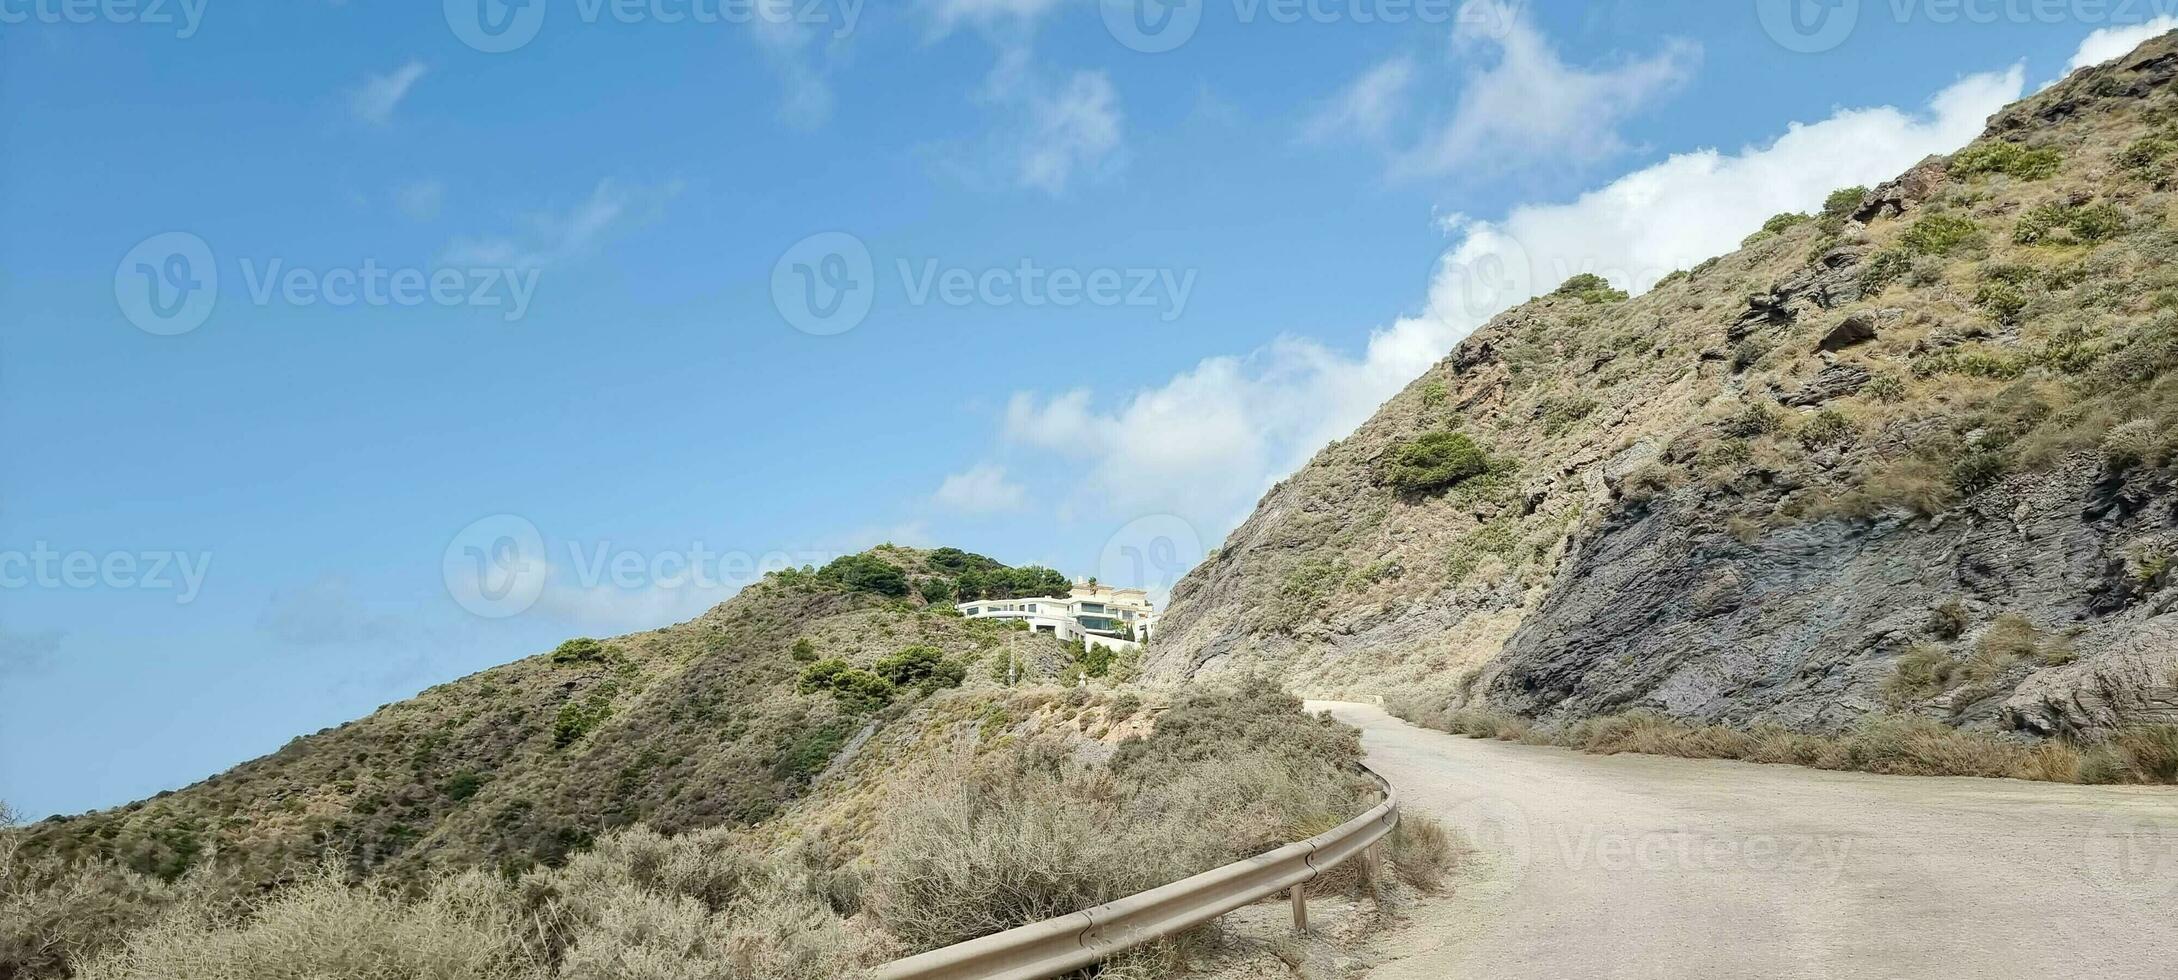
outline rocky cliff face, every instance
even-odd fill
[[[1228,541],[1177,588],[1150,666],[1170,676],[1267,666],[1316,694],[1412,694],[1560,719],[1648,707],[1686,718],[1834,730],[1876,710],[1919,713],[1967,726],[2053,733],[2178,720],[2178,594],[2170,571],[2178,537],[2172,461],[2178,456],[2178,196],[2178,41],[2167,36],[2000,113],[1977,143],[1878,188],[1841,190],[1821,215],[1780,216],[1741,248],[1630,300],[1583,279],[1495,319],[1343,441],[1273,490]]]

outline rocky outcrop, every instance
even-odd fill
[[[2064,642],[2075,662],[2054,666],[2023,659],[1941,706],[1947,721],[2052,734],[2178,719],[2178,643],[2167,643],[2178,629],[2178,590],[2151,597],[2132,590],[2127,558],[2138,545],[2168,540],[2178,529],[2178,501],[2162,481],[2130,487],[2161,505],[2084,521],[2081,511],[2105,476],[2099,461],[2077,460],[2055,472],[2014,479],[1939,520],[1899,512],[1874,518],[1820,520],[1742,540],[1726,530],[1724,515],[1740,508],[1720,491],[1688,493],[1613,515],[1568,563],[1551,595],[1510,640],[1486,688],[1491,703],[1543,717],[1599,715],[1646,707],[1689,719],[1834,731],[1887,706],[1878,693],[1901,657],[1919,645],[1972,647],[2000,613],[2047,625],[2051,643]],[[1978,627],[1952,636],[1934,613],[1949,606]]]
[[[2178,554],[2178,318],[2159,310],[2178,211],[2168,119],[2178,118],[2178,40],[2166,36],[2119,62],[2081,71],[1998,116],[1969,155],[1930,159],[1828,218],[1792,223],[1625,302],[1587,289],[1545,296],[1492,320],[1362,426],[1270,492],[1237,531],[1176,589],[1148,667],[1174,677],[1238,669],[1274,669],[1307,694],[1408,696],[1562,719],[1645,707],[1690,718],[1833,731],[1874,712],[1901,712],[2030,736],[2178,721],[2178,586],[2170,569]],[[1382,483],[1391,455],[1447,430],[1468,437],[1492,457],[1490,473],[1419,493]],[[2093,225],[2056,249],[2018,228],[2029,219]]]

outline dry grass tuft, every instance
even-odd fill
[[[1394,703],[1394,713],[1414,724],[1471,737],[1551,745],[1599,754],[1632,753],[1703,759],[1723,759],[1897,775],[1991,777],[2067,783],[2178,784],[2178,726],[2141,727],[2120,732],[2105,742],[2085,745],[2063,740],[2032,741],[1958,729],[1924,718],[1895,715],[1870,716],[1849,732],[1834,736],[1811,735],[1768,726],[1745,730],[1718,725],[1694,726],[1648,710],[1598,717],[1556,727],[1503,724],[1493,712],[1432,710],[1409,703]],[[1976,676],[1975,658],[1961,662],[1937,651],[1960,677]],[[2037,655],[2046,654],[2048,645],[2038,635]]]

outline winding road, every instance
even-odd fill
[[[1367,975],[1373,980],[1671,978],[1904,980],[1908,978],[2163,980],[2178,976],[2178,789],[2078,787],[1995,780],[1874,776],[1732,762],[1580,754],[1564,750],[1466,739],[1409,726],[1371,705],[1311,703],[1362,729],[1370,764],[1396,786],[1409,813],[1431,814],[1460,830],[1477,846],[1449,901],[1428,903],[1391,941],[1390,957]]]

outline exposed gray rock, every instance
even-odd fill
[[[1780,404],[1795,407],[1812,407],[1856,393],[1870,383],[1873,374],[1867,369],[1853,364],[1837,363],[1827,366],[1798,390],[1777,395]]]
[[[1844,319],[1818,342],[1817,350],[1827,352],[1835,352],[1875,340],[1879,335],[1875,319],[1864,314],[1855,314]]]
[[[1918,641],[1942,642],[1929,610],[1959,600],[1985,625],[1996,610],[2025,616],[2052,634],[2069,633],[2080,660],[2064,666],[2021,665],[1994,687],[1968,691],[1947,706],[1948,721],[1985,728],[2099,734],[2122,725],[2178,722],[2178,613],[2178,587],[2104,602],[2136,541],[2166,539],[2178,525],[2178,509],[2167,485],[2129,487],[2147,506],[2082,515],[2110,477],[2084,458],[2051,475],[2012,480],[1943,522],[1900,514],[1873,520],[1832,519],[1764,534],[1750,544],[1725,532],[1720,517],[1734,502],[1728,493],[1691,489],[1612,518],[1572,556],[1540,608],[1515,632],[1488,684],[1488,698],[1503,707],[1548,718],[1588,716],[1649,707],[1696,720],[1836,731],[1881,705],[1879,689],[1901,655]]]

